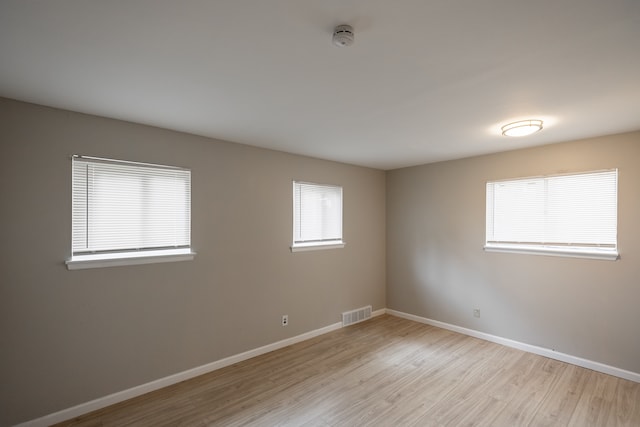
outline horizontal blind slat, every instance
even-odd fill
[[[90,159],[73,157],[72,197],[73,201],[72,218],[73,253],[124,250],[140,250],[164,247],[177,247],[190,246],[190,214],[191,196],[190,185],[191,174],[189,170],[161,166],[156,168],[148,164],[143,165],[124,162],[110,163],[105,159],[94,161]]]
[[[294,186],[294,243],[332,241],[342,239],[342,187],[337,186],[308,183],[295,181]]]
[[[578,246],[617,246],[617,170],[575,174],[491,182],[487,182],[486,233],[486,243],[493,243],[562,244]]]

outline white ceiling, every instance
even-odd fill
[[[0,96],[162,127],[215,138],[365,166],[386,169],[640,129],[640,0],[627,0],[179,0],[0,0]],[[542,118],[546,129],[530,137],[509,139],[500,135],[500,125],[522,118]],[[333,27],[345,23],[354,26],[356,43],[348,48],[337,48],[330,43]]]

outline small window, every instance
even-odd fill
[[[190,246],[191,174],[190,170],[174,167],[88,157],[72,156],[72,256],[66,265],[71,269],[185,260],[194,258]]]
[[[293,186],[294,211],[293,242],[290,250],[295,251],[344,247],[344,243],[342,239],[342,187],[294,181]]]
[[[617,170],[604,171],[490,182],[486,186],[486,250],[594,258],[617,259]]]

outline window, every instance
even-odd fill
[[[293,181],[294,209],[293,244],[290,250],[295,251],[344,247],[344,243],[342,239],[342,187],[331,185],[325,185]]]
[[[190,202],[191,170],[173,167],[88,157],[72,156],[72,258],[66,263],[69,269],[185,260],[194,258],[190,246]]]
[[[612,259],[617,259],[617,170],[595,172],[490,182],[486,186],[486,250],[491,250],[551,255]]]

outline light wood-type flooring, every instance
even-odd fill
[[[384,315],[365,322],[338,330],[109,407],[60,424],[64,426],[409,426],[577,426],[640,426],[640,384],[434,327],[391,316]]]

